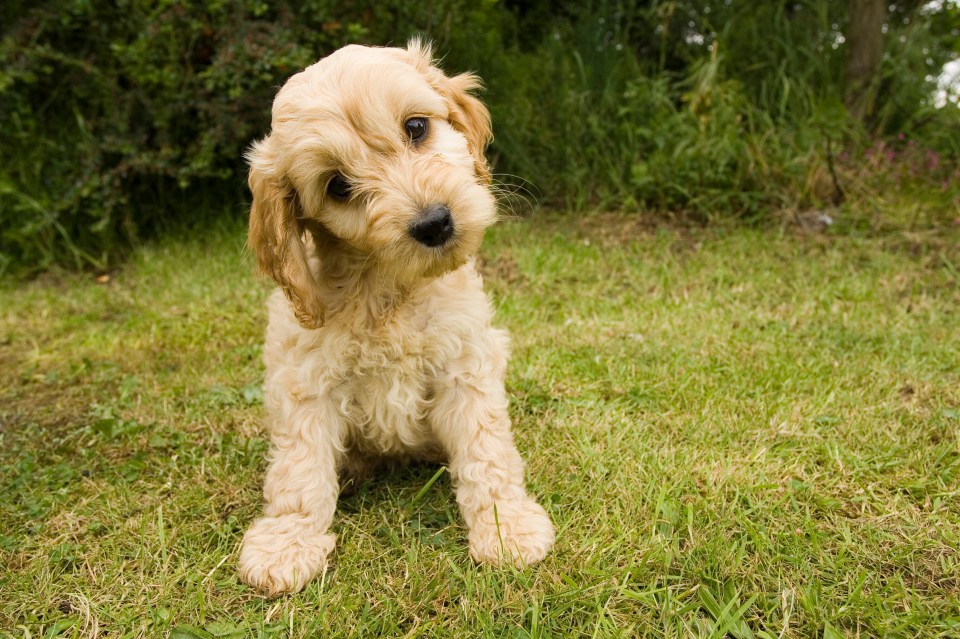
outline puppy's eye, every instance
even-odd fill
[[[327,192],[333,199],[342,201],[348,199],[352,193],[352,186],[343,175],[338,173],[332,177],[327,186]]]
[[[412,143],[417,143],[423,140],[427,133],[428,129],[428,119],[421,117],[415,117],[407,120],[404,124],[405,131]]]

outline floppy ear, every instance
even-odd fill
[[[448,119],[452,127],[466,137],[469,150],[474,159],[474,173],[485,183],[490,184],[492,177],[484,152],[493,138],[489,111],[471,92],[482,88],[482,82],[475,74],[463,73],[449,78],[439,69],[433,66],[431,45],[416,38],[409,40],[407,51],[415,67],[426,76],[435,89],[445,98],[449,111]]]
[[[256,257],[259,271],[272,277],[281,288],[292,305],[298,321],[304,328],[317,328],[323,325],[325,309],[317,293],[317,283],[309,268],[303,238],[303,229],[298,217],[299,207],[295,190],[275,174],[270,139],[266,138],[254,144],[247,155],[250,165],[248,183],[253,196],[251,208],[247,244]]]
[[[489,112],[480,100],[469,92],[483,87],[480,79],[473,74],[465,73],[447,79],[447,90],[442,92],[451,104],[449,118],[451,125],[465,136],[470,151],[474,158],[474,168],[476,175],[489,185],[492,178],[484,152],[486,148],[492,140],[491,118]]]

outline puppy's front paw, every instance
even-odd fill
[[[243,581],[271,596],[284,593],[300,591],[326,564],[327,558],[335,546],[335,536],[316,529],[311,520],[301,513],[294,513],[273,517],[264,517],[255,521],[244,537],[238,562],[240,575]]]
[[[474,560],[481,563],[512,563],[519,566],[532,564],[542,560],[553,545],[555,537],[553,525],[544,509],[530,497],[524,499],[497,503],[495,514],[493,508],[479,514],[468,534],[470,553]]]

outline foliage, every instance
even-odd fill
[[[850,158],[901,134],[938,154],[945,166],[957,162],[959,109],[934,109],[930,97],[937,69],[959,50],[960,10],[949,2],[939,12],[913,4],[891,4],[886,56],[877,87],[880,107],[867,123],[852,122],[843,105],[846,4],[821,0],[731,3],[720,0],[580,3],[533,0],[422,3],[314,0],[270,3],[261,0],[147,1],[70,0],[58,3],[12,3],[0,46],[0,268],[33,273],[55,263],[106,268],[134,241],[169,223],[192,222],[215,201],[236,202],[235,215],[243,215],[243,150],[268,128],[271,96],[287,76],[347,42],[401,44],[418,32],[432,38],[450,71],[476,69],[485,79],[497,137],[491,152],[502,181],[519,184],[545,205],[681,211],[707,218],[738,216],[761,219],[775,212],[831,203],[839,192],[864,193],[890,188],[903,176],[892,173],[844,175],[828,165],[843,148]],[[914,175],[917,188],[925,188],[925,175]],[[851,179],[854,187],[838,185],[838,176]]]
[[[0,55],[3,62],[4,120],[13,123],[2,139],[6,151],[0,185],[3,209],[0,229],[2,245],[14,261],[55,260],[66,242],[75,259],[103,266],[117,239],[137,237],[141,229],[168,218],[190,218],[190,198],[177,197],[185,191],[236,185],[238,159],[249,140],[268,126],[268,104],[277,81],[362,31],[361,27],[307,20],[309,15],[332,16],[332,3],[299,3],[272,9],[259,0],[213,1],[204,3],[131,1],[120,3],[78,0],[43,5],[26,13],[4,38]]]
[[[552,32],[512,70],[498,68],[490,77],[493,92],[506,77],[512,99],[493,103],[496,121],[514,124],[506,131],[498,127],[498,150],[505,168],[533,179],[547,198],[571,207],[639,208],[688,212],[708,219],[733,216],[768,217],[775,212],[835,204],[845,192],[856,195],[899,185],[903,175],[895,171],[861,172],[850,164],[846,173],[831,166],[841,148],[856,157],[885,137],[907,136],[955,167],[960,150],[954,131],[960,124],[960,112],[954,107],[938,111],[931,104],[932,74],[955,53],[955,40],[941,32],[960,15],[955,8],[922,20],[898,7],[891,15],[890,51],[881,74],[881,109],[868,123],[853,122],[843,104],[844,62],[842,27],[846,18],[844,4],[809,0],[802,2],[742,3],[656,3],[648,10],[588,6]],[[944,182],[916,172],[908,177],[919,188],[940,189]],[[955,201],[958,193],[955,182],[946,186]]]

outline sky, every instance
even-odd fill
[[[937,108],[941,108],[949,104],[960,105],[960,57],[945,64],[937,80],[937,88],[934,94],[934,103]],[[923,10],[933,12],[942,10],[945,4],[960,5],[960,0],[932,0],[925,4]]]

